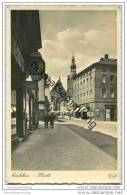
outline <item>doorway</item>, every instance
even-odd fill
[[[106,106],[105,111],[105,117],[106,121],[114,121],[115,119],[115,114],[114,109],[115,111],[114,107],[109,106],[111,107],[107,106]]]

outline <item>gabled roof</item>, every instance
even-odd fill
[[[59,81],[58,79],[55,85],[54,85],[50,92],[51,93],[57,89],[57,86],[59,89],[59,87],[63,89],[65,92],[65,90],[61,81],[60,77],[59,76]]]
[[[51,92],[55,90],[60,83],[59,79],[52,88],[51,91]]]

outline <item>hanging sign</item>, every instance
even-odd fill
[[[38,52],[33,52],[31,55],[30,70],[31,75],[32,79],[32,80],[37,81],[41,80],[43,78],[45,70],[45,63],[41,56],[42,55]]]

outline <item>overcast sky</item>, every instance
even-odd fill
[[[99,11],[92,10],[87,11],[87,10],[79,11],[73,10],[75,11],[59,11],[53,10],[55,11],[40,11],[41,39],[42,37],[42,48],[40,51],[46,63],[46,71],[56,82],[60,76],[64,86],[66,89],[67,81],[67,77],[70,72],[70,67],[72,55],[74,53],[76,63],[77,67],[77,72],[79,72],[89,65],[97,61],[102,57],[103,57],[105,53],[108,53],[110,58],[116,58],[116,52],[117,54],[116,47],[117,43],[116,42],[116,28],[117,30],[116,21],[117,23],[116,16],[116,11]]]

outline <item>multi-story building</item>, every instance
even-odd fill
[[[118,119],[117,118],[117,60],[108,57],[108,54],[107,54],[97,62],[91,65],[82,71],[75,75],[73,79],[73,101],[79,105],[80,105],[80,107],[87,105],[90,107],[90,112],[94,115],[96,119],[113,121]]]

